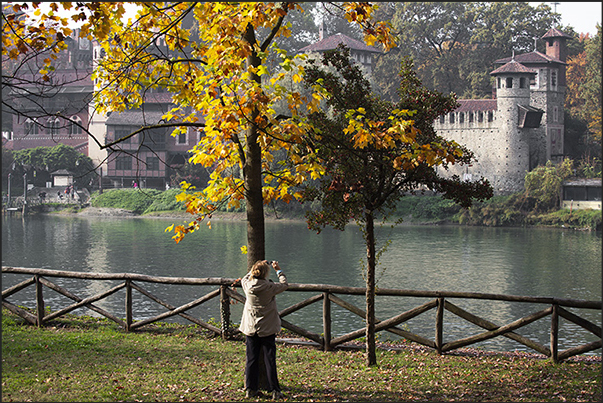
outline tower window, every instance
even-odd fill
[[[538,70],[536,74],[530,77],[530,87],[535,89],[539,88],[539,84],[540,70]]]
[[[551,71],[551,86],[553,89],[556,88],[557,84],[557,72],[555,71]]]
[[[520,88],[526,88],[526,81],[525,77],[520,77]]]
[[[513,88],[513,81],[512,77],[508,77],[507,79],[506,77],[506,88]]]
[[[455,115],[456,114],[452,113],[450,115],[450,123],[455,123]]]

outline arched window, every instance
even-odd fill
[[[69,133],[71,135],[81,135],[82,133],[82,129],[81,124],[82,126],[82,120],[77,116],[72,116],[71,119]]]
[[[58,118],[52,117],[50,118],[49,118],[47,123],[48,125],[48,133],[52,136],[58,135],[59,133],[60,127],[60,123]]]
[[[539,88],[539,80],[540,70],[536,70],[536,74],[531,76],[530,79],[530,88],[535,89]]]
[[[35,119],[31,119],[29,118],[25,121],[24,126],[26,136],[27,135],[38,135],[39,133],[39,127],[38,123]]]
[[[552,70],[551,73],[551,89],[555,90],[557,87],[557,72],[556,70]]]

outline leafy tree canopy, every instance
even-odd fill
[[[60,8],[73,11],[72,20],[81,23],[80,36],[97,40],[104,54],[92,74],[98,85],[94,101],[98,113],[117,112],[137,108],[144,111],[149,97],[167,89],[174,107],[164,115],[161,122],[152,122],[153,127],[174,128],[173,136],[187,130],[198,130],[202,139],[192,150],[191,162],[213,169],[208,185],[203,191],[190,192],[190,184],[183,183],[183,193],[179,196],[195,219],[185,225],[171,226],[176,241],[199,228],[201,222],[221,205],[237,208],[244,200],[248,219],[248,264],[264,258],[263,204],[272,200],[288,201],[300,195],[293,189],[307,179],[321,176],[323,168],[306,156],[295,158],[308,125],[302,117],[301,111],[317,109],[322,96],[316,91],[307,98],[289,90],[280,81],[286,72],[292,72],[294,81],[301,82],[304,71],[297,62],[304,56],[292,56],[278,47],[278,38],[292,36],[291,25],[287,17],[290,12],[303,9],[303,3],[285,2],[278,3],[250,2],[133,2],[139,10],[132,21],[124,21],[124,2],[92,2],[82,3],[50,3],[52,12],[45,14],[36,9],[39,18],[36,24],[22,24],[17,17],[5,17],[2,55],[11,59],[23,57],[49,46],[61,47],[63,38],[70,33],[61,28],[69,21],[55,17]],[[387,23],[373,21],[375,5],[359,2],[330,3],[349,22],[357,25],[366,43],[372,45],[379,43],[387,50],[393,46]],[[271,164],[277,151],[284,151],[288,159],[297,161],[295,167]],[[288,104],[287,115],[275,114],[274,104],[283,100]],[[110,148],[130,136],[106,144],[101,144],[101,148]],[[50,69],[53,61],[49,58],[40,72]],[[150,128],[143,127],[129,136]],[[27,7],[21,4],[14,11]]]
[[[61,144],[52,147],[44,146],[28,149],[18,150],[11,153],[16,167],[20,170],[25,170],[26,165],[31,170],[38,172],[44,172],[48,174],[58,170],[66,170],[74,174],[74,178],[79,184],[88,185],[90,180],[96,176],[94,169],[94,165],[91,159],[79,152],[73,147]]]
[[[399,80],[392,76],[397,69],[392,69],[404,55],[410,55],[414,59],[419,77],[426,87],[445,93],[453,92],[463,98],[482,98],[491,96],[491,79],[488,73],[493,70],[493,61],[510,56],[513,51],[517,53],[534,51],[535,38],[541,38],[560,18],[559,14],[553,13],[548,5],[542,4],[534,7],[524,2],[398,2],[380,8],[379,19],[392,20],[392,28],[397,38],[398,47],[380,59],[374,72],[387,99],[395,100]],[[538,50],[544,50],[544,42],[538,41]]]

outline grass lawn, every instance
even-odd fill
[[[269,396],[246,400],[243,388],[245,345],[241,340],[224,340],[207,335],[203,329],[194,325],[158,324],[129,334],[108,320],[86,316],[66,316],[41,329],[24,323],[20,318],[3,309],[2,318],[2,401],[70,402],[149,401],[267,401]],[[465,350],[453,355],[438,355],[435,351],[417,348],[408,343],[396,349],[377,349],[378,366],[366,368],[363,350],[320,351],[312,346],[278,345],[277,358],[279,378],[286,401],[364,401],[387,402],[413,401],[528,402],[563,401],[601,401],[601,357],[579,357],[556,365],[535,355],[518,353],[498,354]]]

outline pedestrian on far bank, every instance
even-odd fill
[[[283,397],[278,380],[276,364],[276,345],[275,341],[276,335],[281,329],[281,320],[278,313],[275,296],[288,288],[288,282],[286,277],[276,261],[270,262],[263,260],[258,260],[241,280],[241,284],[246,296],[246,300],[239,329],[246,337],[246,353],[245,382],[246,394],[247,398],[258,396],[259,378],[259,356],[263,352],[269,389],[275,400]],[[279,279],[279,284],[268,279],[271,265],[274,269]]]

